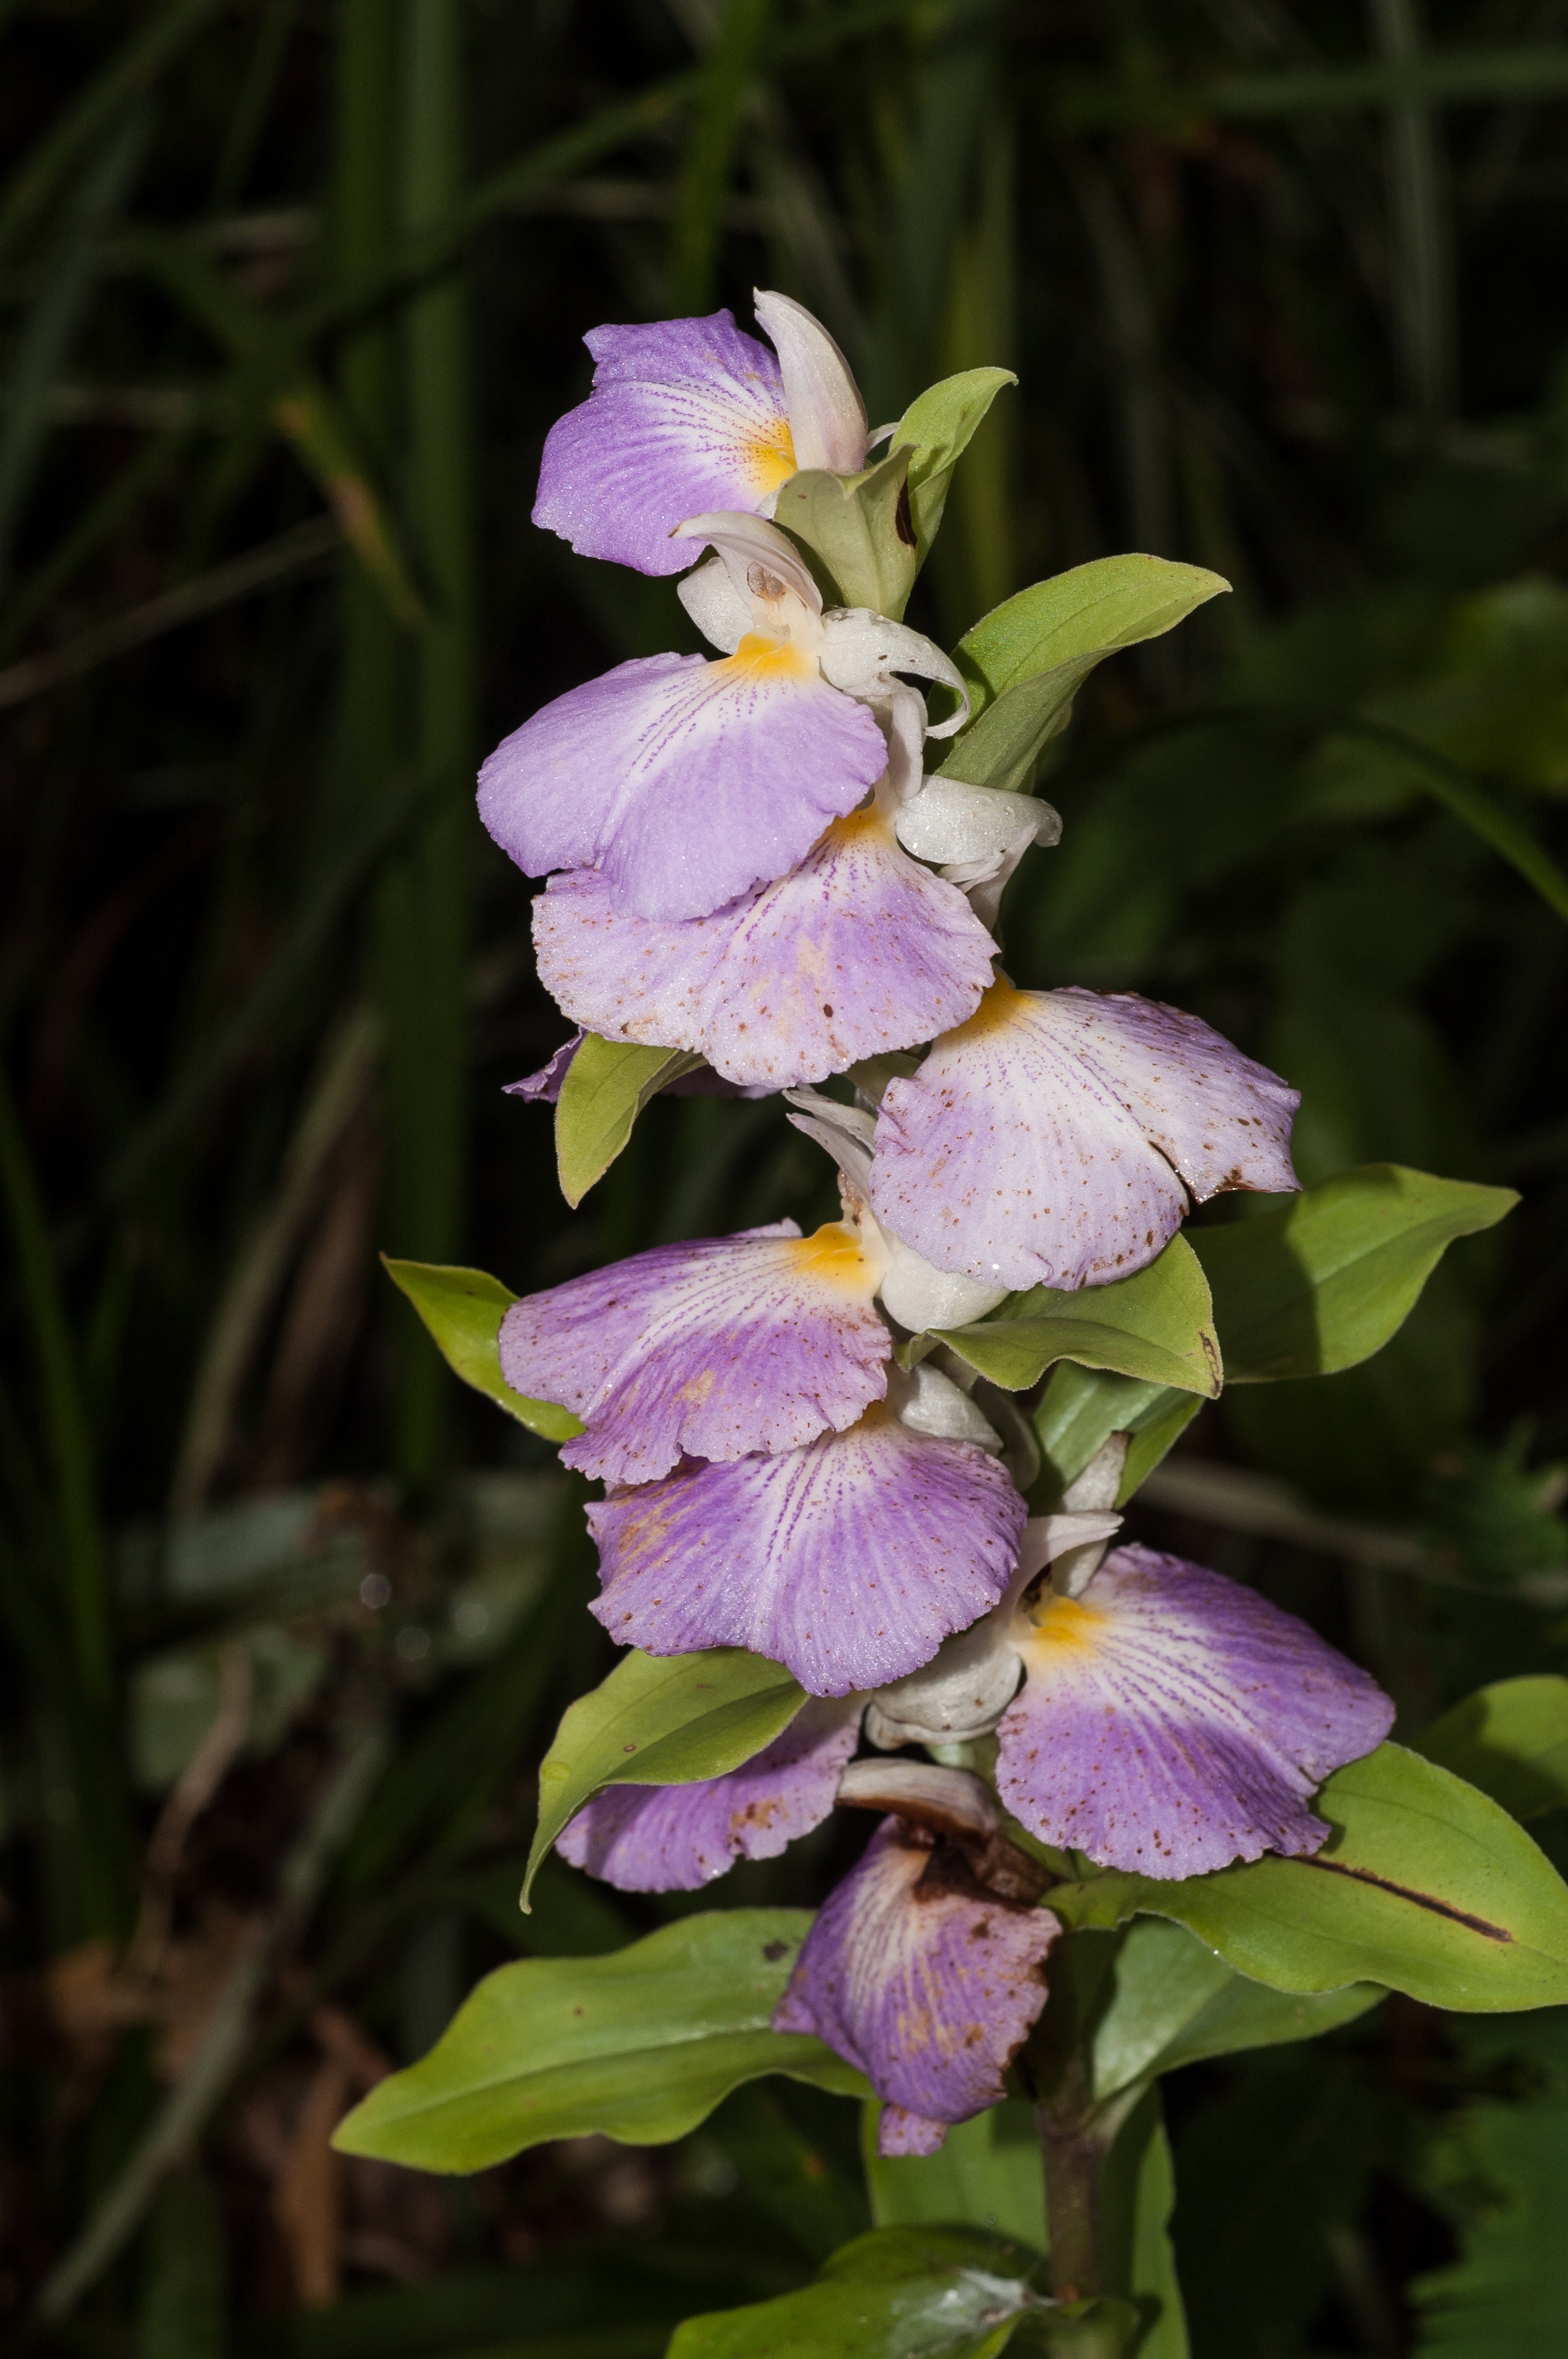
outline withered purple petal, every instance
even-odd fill
[[[931,1844],[890,1818],[882,1821],[860,1864],[828,1897],[808,1934],[773,2022],[776,2030],[814,2033],[866,2076],[889,2110],[882,2115],[881,2151],[924,2154],[940,2144],[946,2126],[965,2120],[1004,2097],[1006,2069],[1046,2001],[1044,1961],[1061,1928],[1049,1910],[1005,1900],[979,1885],[955,1844]]]

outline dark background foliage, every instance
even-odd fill
[[[1140,989],[1195,1009],[1302,1087],[1302,1176],[1384,1158],[1520,1188],[1506,1229],[1454,1254],[1394,1343],[1343,1377],[1240,1393],[1202,1418],[1139,1507],[1141,1527],[1304,1612],[1378,1671],[1412,1730],[1479,1681],[1568,1658],[1563,1313],[1568,1299],[1568,892],[1551,855],[1568,850],[1568,342],[1561,296],[1568,53],[1558,0],[0,0],[0,896],[4,1719],[0,2300],[17,2327],[44,2286],[49,2345],[116,2359],[654,2356],[681,2315],[787,2288],[866,2220],[849,2108],[776,2083],[741,2093],[678,2148],[548,2147],[467,2183],[332,2158],[326,2138],[353,2093],[428,2045],[477,1973],[513,1953],[602,1950],[693,1901],[632,1904],[552,1869],[530,1920],[514,1907],[537,1762],[561,1706],[602,1667],[579,1495],[541,1447],[456,1388],[375,1266],[375,1250],[483,1265],[521,1292],[655,1241],[830,1210],[821,1169],[773,1105],[660,1100],[579,1212],[557,1198],[547,1115],[500,1094],[565,1033],[531,973],[526,884],[482,839],[470,811],[474,758],[550,695],[626,656],[691,642],[672,589],[577,560],[527,522],[543,434],[588,386],[584,329],[788,289],[829,322],[882,419],[937,374],[999,361],[1021,375],[968,456],[911,620],[945,637],[1029,580],[1128,547],[1215,566],[1235,587],[1176,636],[1105,668],[1048,766],[1065,842],[1025,862],[1004,914],[1015,976]],[[1568,2158],[1568,2066],[1556,2017],[1463,2022],[1396,2000],[1323,2046],[1177,2076],[1178,2244],[1196,2352],[1221,2359],[1545,2351],[1568,2343],[1568,2265],[1552,2224]],[[831,1867],[832,1831],[717,1896],[811,1901]],[[332,1764],[380,1740],[383,1767],[345,1793]]]

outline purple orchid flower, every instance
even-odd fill
[[[968,710],[962,679],[948,658],[919,634],[861,609],[824,614],[820,591],[792,544],[776,527],[748,515],[711,513],[683,521],[676,537],[719,551],[682,590],[705,631],[726,651],[718,660],[673,655],[635,659],[554,700],[503,742],[480,771],[479,811],[492,836],[530,875],[599,866],[615,908],[662,921],[701,918],[798,864],[830,821],[851,812],[887,769],[887,745],[871,705],[892,698],[897,671],[945,681],[960,698],[942,733],[959,727]]]
[[[578,552],[662,576],[679,571],[689,560],[670,539],[676,527],[693,515],[721,508],[771,517],[781,487],[798,468],[857,473],[866,462],[867,417],[847,362],[821,323],[788,297],[758,291],[755,314],[778,353],[739,329],[730,311],[644,326],[602,326],[584,337],[597,365],[589,398],[557,422],[546,441],[534,522],[564,537]]]
[[[860,1863],[830,1894],[811,1928],[772,2023],[777,2031],[813,2033],[866,2075],[882,2103],[878,2142],[881,2155],[928,2155],[942,2146],[947,2129],[1003,2098],[1006,2071],[1046,2002],[1044,1962],[1061,1930],[1058,1919],[1036,1904],[1047,1880],[1038,1866],[1000,1834],[1000,1813],[982,1783],[967,1773],[921,1765],[860,1763],[845,1774],[839,1798],[861,1807],[891,1808]]]
[[[967,1024],[937,1040],[915,1075],[888,1084],[876,1125],[870,1197],[879,1221],[937,1267],[1004,1287],[1073,1288],[1123,1277],[1152,1260],[1176,1231],[1190,1206],[1227,1189],[1297,1190],[1288,1141],[1300,1094],[1194,1016],[1130,994],[1104,995],[1076,987],[1040,994],[997,982]]]
[[[612,1492],[586,1513],[600,1553],[601,1595],[591,1609],[613,1637],[658,1656],[736,1645],[786,1666],[811,1694],[838,1697],[894,1680],[930,1660],[944,1637],[975,1621],[1008,1589],[1026,1515],[1022,1498],[995,1455],[1001,1444],[964,1393],[926,1366],[908,1377],[893,1370],[887,1401],[874,1403],[853,1426],[776,1455],[691,1465],[651,1484]]]

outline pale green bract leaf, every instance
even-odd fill
[[[971,719],[941,767],[940,776],[1006,790],[1024,790],[1044,746],[1068,724],[1073,699],[1086,678],[1107,655],[1167,632],[1202,603],[1230,588],[1222,576],[1152,556],[1127,555],[1093,561],[1018,593],[976,625],[953,651],[970,691]]]
[[[1050,1907],[1071,1924],[1109,1926],[1139,1913],[1165,1917],[1184,1925],[1238,1972],[1278,1990],[1316,1994],[1369,1982],[1458,2012],[1508,2012],[1568,2002],[1568,1888],[1528,1834],[1494,1801],[1449,1772],[1399,1745],[1386,1745],[1326,1780],[1314,1807],[1334,1830],[1323,1851],[1310,1859],[1266,1858],[1172,1884],[1113,1871],[1050,1890]]]
[[[569,1062],[557,1101],[555,1131],[559,1187],[573,1210],[625,1147],[639,1113],[658,1092],[704,1061],[694,1053],[654,1046],[611,1042],[588,1033]]]
[[[881,2158],[876,2150],[881,2105],[873,2102],[863,2108],[861,2152],[874,2223],[880,2227],[964,2223],[994,2230],[1032,2248],[1044,2249],[1045,2230],[1043,2160],[1034,2109],[1022,2100],[1007,2100],[950,2128],[941,2147],[930,2156]]]
[[[1480,1788],[1517,1818],[1528,1819],[1568,1804],[1568,1680],[1552,1673],[1512,1678],[1484,1687],[1454,1706],[1413,1744],[1412,1749]]]
[[[340,2125],[333,2141],[338,2149],[439,2173],[481,2170],[542,2141],[601,2133],[629,2144],[665,2143],[687,2134],[741,2083],[776,2071],[842,2094],[866,2096],[866,2082],[815,2038],[774,2033],[768,2027],[812,1918],[799,1909],[745,1909],[688,1917],[608,1956],[524,1960],[503,1967],[481,1981],[427,2057],[380,2082]]]
[[[1389,1163],[1346,1170],[1267,1212],[1189,1234],[1208,1277],[1228,1383],[1247,1383],[1328,1374],[1354,1365],[1378,1351],[1401,1325],[1443,1253],[1454,1240],[1492,1227],[1519,1200],[1512,1190],[1449,1180]]]
[[[1084,1470],[1114,1432],[1127,1432],[1134,1436],[1127,1464],[1130,1467],[1147,1432],[1152,1439],[1146,1454],[1150,1465],[1158,1462],[1189,1417],[1202,1406],[1202,1397],[1149,1379],[1119,1375],[1063,1361],[1052,1373],[1032,1419],[1044,1466],[1058,1495]],[[1119,1505],[1130,1495],[1132,1484],[1125,1472]],[[1186,1412],[1176,1419],[1178,1407]]]
[[[919,566],[906,481],[912,454],[906,450],[896,450],[859,476],[841,476],[821,470],[804,470],[788,479],[778,495],[774,519],[818,557],[829,578],[823,586],[827,603],[871,609],[894,620],[901,619]]]
[[[505,1311],[516,1299],[500,1281],[483,1271],[460,1266],[430,1265],[383,1256],[387,1272],[414,1306],[449,1365],[461,1380],[487,1396],[528,1430],[557,1443],[582,1432],[581,1423],[568,1408],[532,1399],[514,1390],[505,1381],[499,1360],[498,1334]]]
[[[1387,1995],[1380,1987],[1354,1984],[1325,1994],[1290,1995],[1241,1976],[1179,1923],[1150,1916],[1134,1920],[1120,1942],[1108,1979],[1108,1997],[1095,2024],[1091,2045],[1092,2085],[1096,2104],[1103,2104],[1141,2081],[1201,2059],[1313,2038],[1365,2012]]]
[[[1022,2329],[1019,2347],[1098,2358],[1119,2348],[1139,2322],[1130,2306],[1113,2301],[1055,2303],[1032,2288],[1028,2277],[1041,2267],[1038,2255],[1006,2238],[963,2227],[910,2226],[875,2229],[835,2253],[812,2285],[775,2299],[688,2320],[671,2340],[667,2359],[995,2359]]]
[[[599,1688],[568,1707],[539,1772],[539,1818],[521,1897],[524,1908],[540,1862],[574,1815],[597,1791],[611,1784],[679,1785],[723,1775],[753,1757],[786,1728],[806,1701],[805,1690],[780,1666],[739,1648],[720,1648],[661,1658],[633,1650],[621,1659]]]
[[[891,435],[890,451],[909,448],[908,483],[911,515],[917,543],[916,564],[923,564],[939,528],[956,463],[980,426],[1000,389],[1019,382],[1014,372],[993,366],[968,370],[939,382],[916,397]]]
[[[1012,1298],[1000,1317],[955,1330],[938,1331],[941,1340],[991,1382],[1014,1391],[1031,1388],[1052,1364],[1063,1360],[1213,1397],[1221,1388],[1220,1353],[1212,1321],[1208,1285],[1197,1257],[1184,1237],[1178,1234],[1145,1269],[1108,1285],[1063,1292],[1040,1287]]]
[[[1175,2177],[1159,2090],[1150,2087],[1119,2126],[1102,2173],[1102,2210],[1105,2282],[1109,2288],[1131,2299],[1143,2325],[1134,2346],[1138,2359],[1190,2359],[1190,2347],[1170,2224],[1175,2203]]]

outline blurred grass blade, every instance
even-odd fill
[[[101,256],[104,228],[121,212],[146,149],[151,122],[145,106],[137,106],[74,191],[38,294],[13,351],[5,385],[3,419],[0,423],[0,583],[9,575],[16,527],[37,454],[47,430],[45,406],[80,330]]]
[[[55,1469],[58,1511],[77,1664],[83,1690],[101,1711],[112,1701],[114,1679],[91,1435],[69,1326],[38,1190],[7,1077],[0,1071],[0,1189],[5,1194],[40,1377],[43,1415]]]
[[[725,0],[721,23],[707,60],[697,105],[693,111],[677,190],[671,240],[667,299],[671,313],[683,316],[706,312],[714,302],[722,219],[741,123],[772,11],[772,0]]]
[[[1387,162],[1390,257],[1390,278],[1397,341],[1409,395],[1419,416],[1430,426],[1449,412],[1453,397],[1453,255],[1440,123],[1431,103],[1408,103],[1392,105],[1388,121]],[[1408,68],[1420,62],[1423,43],[1418,0],[1368,0],[1368,14],[1379,56],[1393,68]]]
[[[104,136],[123,108],[152,85],[222,5],[222,0],[168,0],[123,46],[66,110],[24,161],[0,201],[0,259],[11,255],[84,156]]]
[[[209,209],[211,214],[222,214],[239,201],[246,186],[299,12],[300,0],[269,0],[259,26],[214,177]]]
[[[1393,746],[1420,765],[1431,794],[1509,863],[1559,916],[1568,920],[1568,875],[1519,819],[1492,799],[1471,777],[1417,739],[1357,717],[1336,723],[1336,732],[1362,735]]]
[[[13,650],[60,592],[102,545],[133,515],[138,506],[177,462],[187,445],[191,429],[181,427],[153,437],[112,482],[91,502],[0,611],[0,661]]]

